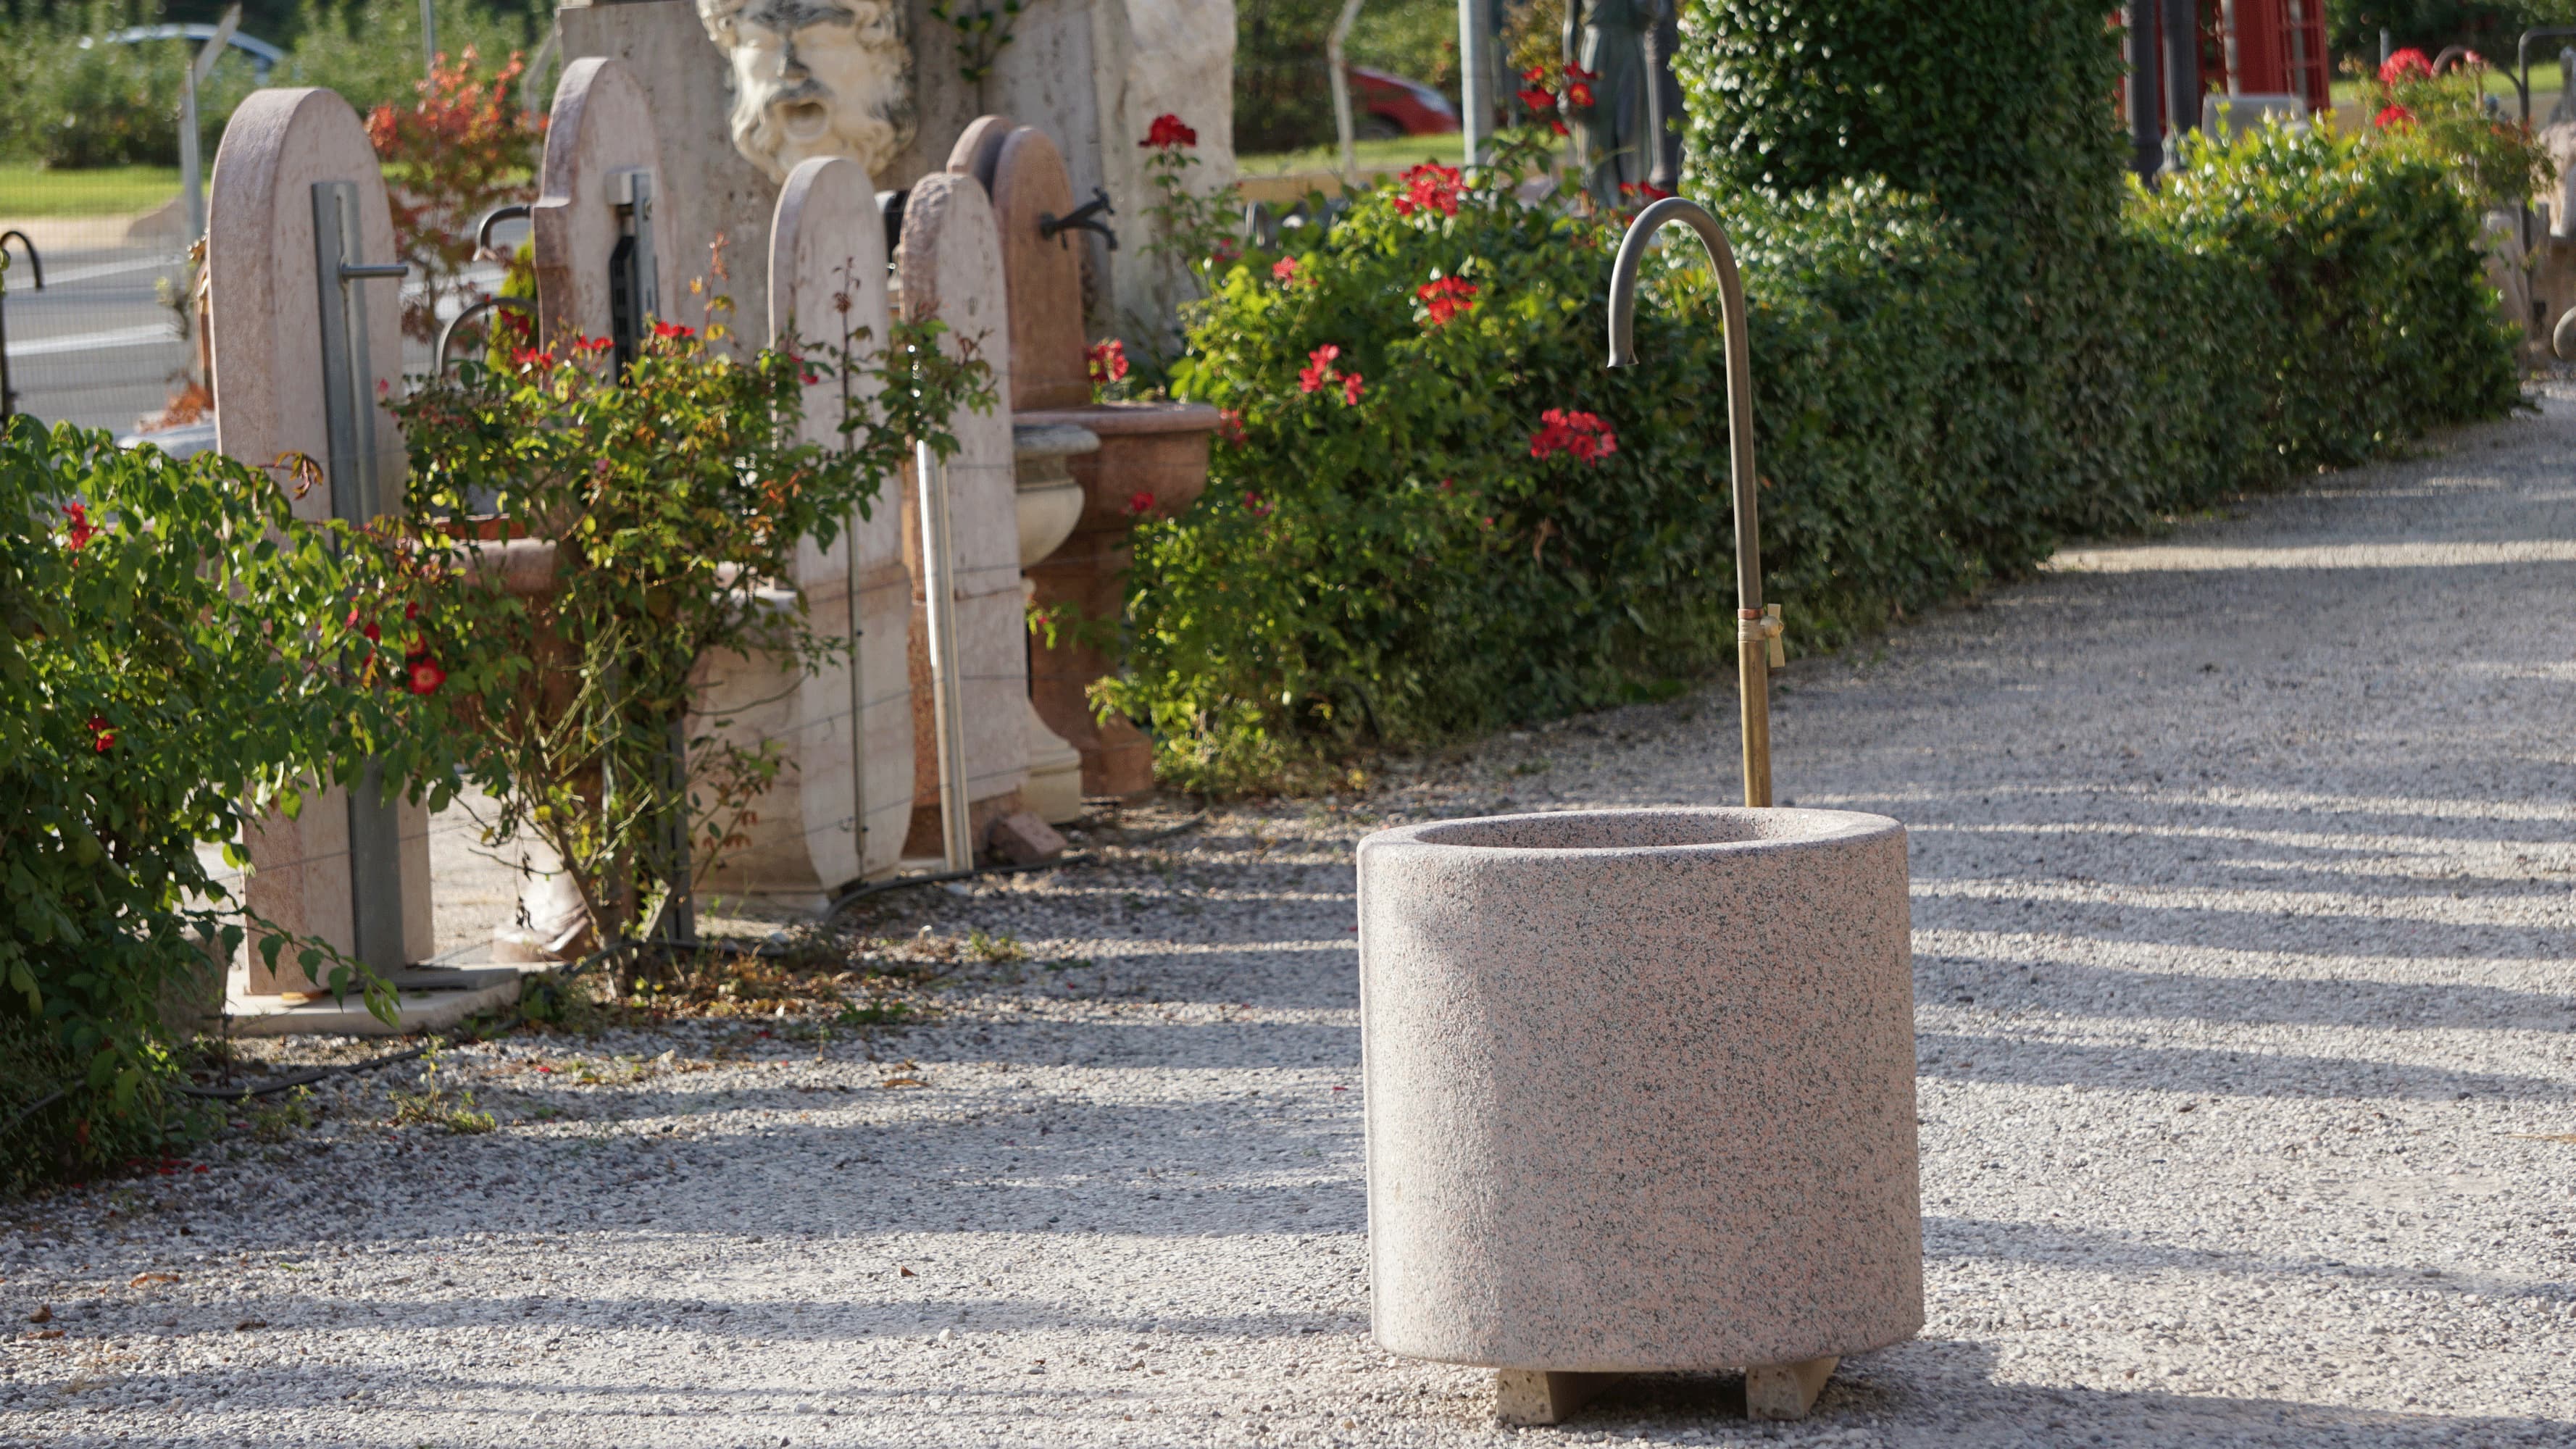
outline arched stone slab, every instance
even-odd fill
[[[653,196],[667,196],[650,98],[620,61],[588,56],[566,66],[554,97],[540,169],[540,194],[531,215],[541,337],[550,341],[570,332],[583,337],[608,337],[611,326],[611,259],[619,239],[620,172],[640,171],[650,177]],[[694,326],[701,321],[687,304],[686,281],[706,269],[708,258],[679,256],[674,207],[650,206],[660,317]]]
[[[361,261],[386,264],[396,259],[387,195],[376,155],[354,110],[327,89],[299,88],[255,91],[235,112],[217,153],[207,209],[208,333],[214,377],[218,450],[242,462],[269,468],[293,453],[328,461],[332,454],[323,356],[324,282],[316,245],[316,184],[349,183]],[[244,842],[252,861],[244,892],[249,910],[290,930],[320,938],[345,953],[361,956],[361,940],[396,940],[388,923],[360,923],[354,888],[350,804],[346,791],[311,791],[297,819],[274,815],[253,823]],[[391,277],[330,284],[356,289],[366,317],[366,346],[352,362],[352,385],[371,414],[377,509],[398,498],[404,466],[400,430],[381,402],[401,376],[399,281]],[[404,801],[392,807],[401,960],[367,959],[379,971],[396,971],[434,954],[427,811]],[[315,988],[284,952],[276,975],[251,950],[249,991],[255,996]],[[325,483],[292,498],[295,516],[313,521],[333,517],[334,489]]]
[[[992,366],[999,402],[987,413],[961,410],[949,424],[961,447],[948,464],[968,793],[975,840],[991,819],[1018,809],[1026,772],[1023,699],[1027,691],[1027,639],[1020,573],[1012,422],[1008,309],[998,231],[984,189],[973,177],[943,172],[924,177],[909,194],[896,264],[905,316],[941,319],[949,329],[941,344],[955,355],[969,350]],[[937,755],[928,678],[926,611],[916,606],[912,647],[915,690],[915,814],[912,843],[919,853],[937,853]],[[916,488],[906,487],[903,544],[919,600],[922,575]]]
[[[1015,411],[1083,407],[1093,401],[1085,350],[1080,231],[1067,231],[1050,238],[1040,234],[1044,218],[1068,216],[1076,206],[1066,165],[1053,140],[1041,130],[1024,126],[1011,131],[999,148],[989,185],[1003,253],[1011,337],[1012,405]]]
[[[952,148],[945,167],[949,173],[972,176],[990,192],[1002,144],[1014,128],[1013,120],[1007,115],[988,114],[977,118],[965,128]]]
[[[852,517],[829,551],[809,539],[800,544],[795,581],[817,632],[855,639],[851,656],[813,675],[783,675],[774,660],[719,656],[706,669],[703,712],[735,710],[734,734],[782,741],[791,767],[755,806],[747,843],[720,863],[709,883],[720,890],[769,896],[816,897],[854,879],[890,874],[899,862],[914,803],[913,713],[906,647],[914,592],[903,562],[901,477],[885,479],[869,518]],[[771,233],[767,294],[771,345],[845,349],[859,365],[874,365],[889,337],[884,219],[865,170],[845,158],[812,158],[796,166],[782,188]],[[839,379],[825,375],[805,390],[805,440],[836,445],[843,406]],[[878,383],[854,379],[853,404],[863,405]]]

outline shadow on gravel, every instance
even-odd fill
[[[1945,988],[1922,993],[1927,1005],[1951,1000],[1960,988],[1973,988],[1975,1004],[1993,1010],[2030,1009],[2071,1011],[2085,1016],[2276,1025],[2348,1026],[2402,1031],[2529,1029],[2564,1031],[2575,1024],[2576,995],[2457,983],[2384,982],[2352,977],[2231,976],[2102,967],[2055,960],[2035,962],[2021,956],[1983,957],[1952,952],[1916,955],[1918,979]]]
[[[2561,1080],[2358,1059],[2157,1046],[2080,1044],[1920,1031],[1917,1038],[1921,1076],[1967,1082],[2153,1090],[2215,1096],[2245,1096],[2381,1104],[2387,1101],[2451,1101],[2470,1098],[2547,1102],[2576,1101],[2576,1080]]]
[[[2519,1301],[2554,1313],[2576,1298],[2576,1288],[2561,1282],[2512,1281],[2447,1270],[2427,1270],[2417,1265],[2353,1263],[2324,1257],[2292,1258],[2163,1244],[2150,1239],[2015,1221],[1926,1215],[1924,1229],[1926,1259],[1949,1257],[2028,1262],[2128,1276],[2178,1269],[2215,1275],[2276,1276],[2344,1281],[2357,1289],[2443,1295],[2455,1300],[2474,1295],[2486,1301]],[[2313,1195],[2314,1183],[2302,1183],[2302,1196]]]

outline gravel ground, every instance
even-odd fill
[[[1912,828],[1930,1323],[1917,1341],[1848,1362],[1807,1424],[1749,1426],[1728,1377],[1634,1379],[1563,1430],[1498,1430],[1480,1372],[1392,1360],[1368,1343],[1349,850],[1371,827],[1428,814],[1732,798],[1733,704],[1725,693],[1597,716],[1394,771],[1364,799],[1221,812],[1159,843],[1103,825],[1087,863],[965,890],[902,892],[876,952],[953,970],[922,1024],[819,1032],[813,1017],[510,1039],[446,1053],[436,1079],[498,1117],[483,1135],[388,1123],[417,1063],[325,1091],[317,1128],[240,1132],[188,1165],[22,1204],[0,1228],[0,1442],[51,1445],[1462,1445],[1504,1442],[1915,1445],[2576,1445],[2576,996],[2565,965],[2576,875],[2569,727],[2576,704],[2576,391],[2560,390],[2539,416],[2449,436],[2418,460],[2333,477],[2143,545],[2070,552],[2049,575],[1782,677],[1779,788],[1798,803],[1886,811]]]

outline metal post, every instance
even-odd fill
[[[1488,0],[1459,0],[1461,100],[1461,120],[1465,163],[1480,164],[1491,137],[1493,106],[1493,35],[1487,16]]]
[[[370,337],[365,281],[403,278],[409,269],[399,263],[365,263],[357,182],[314,182],[311,193],[321,334],[320,367],[326,426],[326,468],[333,518],[360,525],[392,509],[379,464],[375,393],[369,373]],[[395,803],[387,797],[382,764],[371,760],[347,794],[353,938],[357,958],[381,973],[409,966],[403,929],[399,820]]]
[[[2379,31],[2379,64],[2384,69],[2393,55],[2391,30],[2383,26]]]
[[[436,39],[436,25],[434,0],[420,0],[420,6],[425,58],[425,76],[434,75],[438,54]]]
[[[2128,9],[2129,24],[2126,39],[2128,66],[2128,109],[2133,141],[2133,170],[2151,186],[2164,162],[2159,48],[2156,42],[2158,0],[2137,0]]]
[[[1327,35],[1326,50],[1338,135],[1341,177],[1346,187],[1357,188],[1354,140],[1354,122],[1345,57],[1345,44],[1363,0],[1345,0],[1336,20]]]
[[[2166,130],[2164,157],[2166,170],[2179,170],[2183,137],[2199,127],[2202,89],[2198,53],[2197,0],[2164,0],[2162,46],[2164,63]]]
[[[960,871],[973,867],[959,654],[955,616],[955,592],[946,469],[928,443],[916,443],[915,462],[931,670],[945,868]]]
[[[1687,223],[1699,236],[1719,281],[1724,337],[1738,608],[1737,625],[1744,794],[1748,807],[1769,807],[1772,800],[1767,691],[1768,669],[1781,632],[1776,613],[1763,604],[1758,523],[1758,476],[1755,463],[1747,311],[1741,279],[1726,233],[1713,216],[1695,202],[1680,197],[1660,199],[1643,210],[1627,230],[1614,263],[1608,300],[1609,366],[1630,367],[1636,360],[1633,338],[1634,299],[1640,265],[1658,230],[1673,222]]]
[[[235,4],[227,8],[207,43],[190,59],[183,74],[182,115],[179,142],[183,192],[187,206],[189,239],[204,235],[206,220],[199,128],[199,88],[223,54],[241,18],[241,5]]]
[[[652,224],[653,173],[639,168],[616,172],[611,178],[611,194],[618,211],[620,234],[611,256],[611,339],[620,375],[640,356],[643,339],[649,334],[649,322],[660,317],[658,294],[658,262],[654,252]],[[550,345],[550,339],[541,339],[541,345]]]

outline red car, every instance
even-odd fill
[[[1460,132],[1461,124],[1455,108],[1438,90],[1418,82],[1365,67],[1346,67],[1351,87],[1357,139],[1390,139],[1402,136],[1445,134]]]

